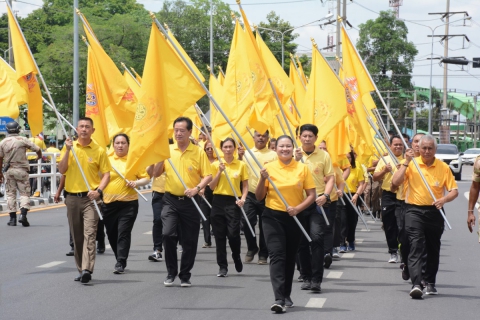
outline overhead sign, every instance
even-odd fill
[[[0,132],[6,132],[6,125],[9,123],[14,121],[15,120],[9,117],[0,117]]]
[[[472,68],[480,68],[480,58],[473,58]]]

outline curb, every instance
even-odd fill
[[[53,197],[45,198],[36,197],[34,198],[30,197],[30,205],[31,207],[42,206],[54,205]],[[7,206],[6,201],[2,201],[1,203],[0,201],[0,212],[7,212],[9,211]],[[138,187],[139,190],[147,190],[151,189],[151,184],[147,184],[149,185]],[[17,206],[19,209],[20,202],[17,198]],[[62,195],[60,198],[62,203],[64,199]]]

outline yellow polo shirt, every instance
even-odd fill
[[[429,167],[424,164],[421,157],[417,157],[416,160],[420,168],[436,199],[443,197],[445,188],[449,192],[450,190],[459,189],[449,166],[441,160],[435,159],[433,164]],[[423,206],[429,206],[433,205],[433,200],[413,162],[410,162],[406,170],[405,179],[407,187],[405,203]]]
[[[356,168],[351,168],[350,174],[347,179],[346,182],[347,187],[350,189],[344,188],[344,192],[348,193],[348,189],[352,193],[352,197],[357,190],[358,186],[360,182],[364,181],[364,172],[360,164],[358,167],[356,164]]]
[[[240,190],[240,186],[242,182],[248,179],[247,165],[243,162],[237,159],[235,159],[229,164],[225,162],[222,157],[222,162],[225,163],[225,171],[222,173],[216,187],[213,191],[213,194],[235,196],[229,184],[225,175],[225,172],[226,171],[235,189],[236,194],[240,198],[242,195],[242,191]],[[214,161],[211,165],[213,177],[217,174],[219,170],[219,161]]]
[[[152,188],[152,190],[157,192],[160,193],[165,193],[165,180],[166,182],[165,172],[158,177],[153,179]]]
[[[57,153],[59,154],[57,158],[56,157],[56,161],[58,164],[61,160],[62,156],[61,152],[58,148],[54,147],[50,147],[45,150],[48,153]],[[48,161],[51,161],[51,157],[53,156],[47,156]]]
[[[343,172],[339,167],[335,166],[334,168],[335,184],[337,186],[343,183],[344,181],[343,176]],[[336,201],[338,200],[338,196],[336,192],[337,190],[334,186],[331,193],[330,192],[330,197],[331,201]]]
[[[134,189],[127,186],[126,182],[123,178],[119,176],[117,172],[112,168],[110,175],[110,181],[106,188],[103,191],[103,199],[104,203],[110,203],[116,201],[129,201],[138,200],[138,194]],[[114,153],[108,157],[110,164],[118,170],[121,174],[125,176],[125,169],[127,160],[127,156],[119,157]],[[140,171],[135,174],[135,179],[149,178],[149,177],[145,170]]]
[[[350,167],[351,167],[351,165],[348,159],[346,157],[342,159],[340,159],[340,160],[336,162],[336,166],[341,167],[339,168],[343,170],[342,171]]]
[[[279,160],[265,164],[265,167],[270,177],[286,201],[288,205],[294,207],[303,202],[304,198],[304,190],[313,189],[315,188],[315,184],[311,172],[305,164],[295,161],[293,158],[287,166]],[[271,187],[268,180],[266,180],[265,185],[267,187],[266,206],[267,207],[273,210],[286,211],[286,208],[279,196],[273,187]]]
[[[325,193],[325,185],[324,177],[334,176],[334,173],[332,163],[329,154],[323,150],[317,148],[308,156],[302,148],[303,157],[302,158],[305,165],[307,165],[311,172],[316,186],[316,193],[317,195]]]
[[[211,167],[206,154],[202,149],[197,146],[190,143],[183,153],[178,147],[177,144],[170,145],[170,153],[171,157],[170,159],[182,178],[188,189],[194,188],[199,184],[203,177],[211,175]],[[165,191],[178,196],[184,196],[185,189],[167,160],[165,162],[165,170],[166,176]]]
[[[391,165],[393,173],[390,172],[386,173],[384,176],[382,186],[381,185],[382,190],[389,191],[391,190],[391,185],[394,171],[395,173],[397,170],[397,168],[394,161],[392,160],[391,156],[385,156],[384,158],[379,161],[375,170],[374,173],[381,172],[386,166],[384,160],[389,164]],[[396,157],[399,163],[401,163],[404,159],[403,155]]]
[[[244,162],[246,163],[247,167],[249,180],[248,184],[248,188],[249,192],[254,193],[258,184],[258,179],[251,167],[247,164],[247,160],[245,158],[248,158],[249,163],[253,166],[257,175],[260,176],[260,169],[256,163],[251,157],[249,153],[246,151],[244,156]],[[278,159],[278,157],[275,151],[271,150],[266,147],[260,150],[254,147],[251,150],[260,163],[264,166],[266,164],[274,161]]]
[[[405,200],[405,196],[407,188],[406,182],[404,181],[405,182],[401,185],[400,185],[396,194],[396,199],[403,201]],[[404,164],[406,160],[404,159],[403,158],[400,162],[401,165],[403,165],[403,162]]]
[[[111,171],[111,166],[104,149],[98,145],[92,140],[89,145],[83,146],[77,141],[73,142],[73,147],[88,182],[91,190],[95,190],[99,185],[103,174]],[[65,190],[70,193],[86,192],[88,190],[83,179],[79,168],[76,162],[72,151],[69,151],[68,167],[65,173],[66,179],[65,186]]]
[[[37,137],[31,137],[33,138],[29,138],[29,140],[39,147],[42,151],[46,149],[46,145],[45,145],[44,141]],[[28,155],[27,160],[35,160],[37,157],[37,155],[32,155],[34,156],[29,156]],[[29,150],[26,151],[29,152],[33,152],[35,151]]]

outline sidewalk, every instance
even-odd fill
[[[53,200],[53,196],[52,196],[48,198],[36,197],[30,197],[30,205],[31,207],[44,206],[55,205],[54,201]],[[8,210],[5,198],[0,198],[0,213],[4,213],[9,211]],[[151,184],[148,184],[148,185],[137,188],[140,190],[150,190],[151,188]],[[61,195],[61,202],[63,203],[64,198]],[[19,208],[19,199],[17,199],[17,205]]]

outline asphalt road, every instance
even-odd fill
[[[73,281],[76,271],[73,257],[64,256],[68,249],[68,231],[65,206],[35,209],[28,215],[32,227],[7,227],[8,216],[0,215],[0,319],[145,319],[149,318],[178,319],[267,319],[280,316],[272,314],[269,308],[274,300],[270,282],[268,265],[246,264],[243,273],[236,274],[231,260],[229,278],[216,278],[218,268],[215,261],[215,248],[203,249],[199,247],[190,288],[181,288],[177,278],[175,287],[166,288],[162,285],[167,273],[164,262],[151,262],[146,259],[152,250],[151,228],[153,219],[150,202],[146,203],[142,200],[139,215],[133,231],[132,247],[125,275],[112,274],[115,261],[112,251],[97,256],[93,279],[88,286]],[[464,181],[459,182],[460,197],[446,206],[447,216],[454,230],[445,231],[442,240],[441,263],[437,280],[438,296],[426,296],[422,301],[412,300],[408,295],[411,285],[401,279],[399,264],[389,264],[385,237],[380,224],[369,221],[369,233],[362,224],[358,225],[356,250],[354,254],[345,255],[326,270],[321,294],[315,294],[300,290],[300,283],[295,282],[292,298],[296,305],[281,318],[298,319],[318,319],[323,316],[332,319],[451,319],[476,319],[479,310],[480,258],[478,236],[467,232],[466,221],[467,202],[464,196],[470,186],[471,167],[464,167]],[[244,240],[241,252],[246,253]],[[199,246],[203,243],[202,232]]]

